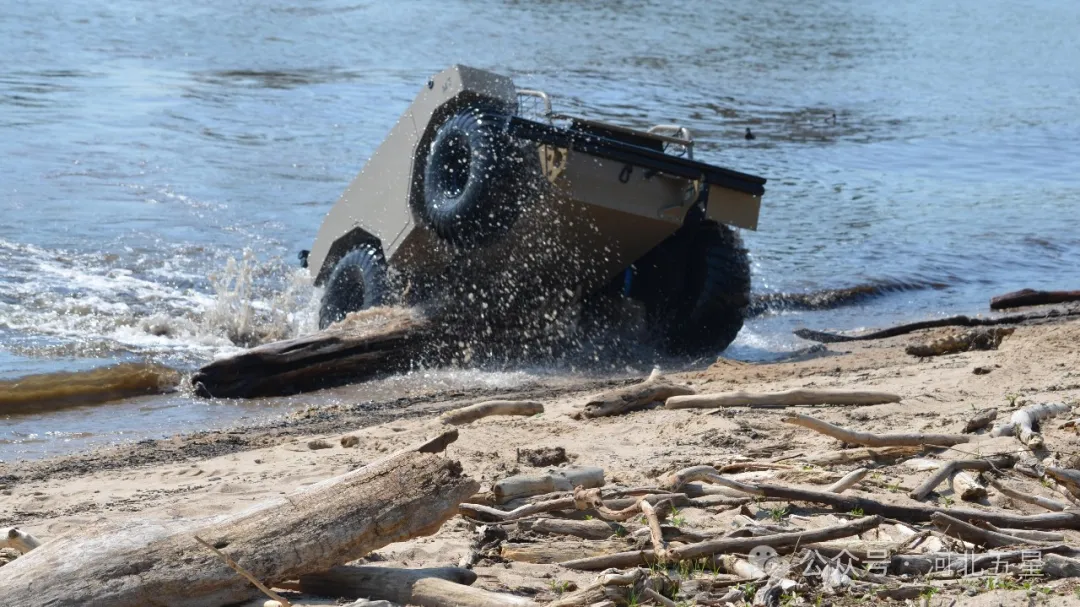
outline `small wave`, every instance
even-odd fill
[[[123,363],[117,365],[79,372],[59,372],[27,376],[14,380],[0,381],[0,414],[18,414],[35,413],[74,406],[97,404],[138,396],[163,393],[174,391],[182,379],[176,370],[158,365],[141,363]]]
[[[269,341],[291,337],[315,329],[317,293],[307,272],[278,259],[260,260],[250,251],[226,261],[213,272],[204,273],[202,263],[191,263],[184,248],[147,261],[143,252],[121,251],[114,253],[79,254],[62,250],[47,250],[0,240],[0,262],[7,270],[0,280],[0,330],[6,330],[5,348],[34,356],[110,356],[116,353],[132,353],[184,366]]]
[[[909,281],[897,280],[884,280],[851,287],[813,291],[805,293],[774,293],[754,295],[747,314],[749,318],[782,311],[811,311],[828,310],[846,306],[859,304],[871,299],[894,293],[948,288],[950,283],[922,280]]]

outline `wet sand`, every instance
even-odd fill
[[[737,408],[721,411],[647,409],[616,417],[577,420],[572,417],[592,393],[626,381],[609,380],[586,383],[553,379],[510,391],[490,389],[427,393],[375,404],[313,406],[284,419],[256,426],[198,433],[34,461],[0,464],[0,526],[17,526],[45,540],[96,523],[134,517],[172,518],[236,512],[259,500],[339,474],[433,434],[433,418],[442,411],[495,397],[540,400],[547,410],[531,418],[487,418],[460,428],[460,438],[446,452],[484,485],[506,476],[537,470],[517,461],[518,448],[564,447],[572,464],[603,467],[609,485],[652,486],[660,476],[691,465],[732,463],[747,458],[792,461],[792,468],[764,474],[786,484],[818,488],[854,466],[819,469],[798,465],[804,458],[838,449],[837,441],[779,421],[785,411]],[[740,390],[771,391],[802,387],[879,389],[901,394],[901,403],[859,407],[803,407],[799,411],[849,428],[873,432],[917,431],[959,433],[975,409],[998,408],[999,419],[1024,402],[1076,402],[1080,395],[1080,321],[1020,327],[996,349],[922,359],[905,354],[904,347],[949,333],[947,328],[877,341],[831,345],[802,360],[765,364],[721,360],[707,368],[669,374],[671,379],[692,384],[701,392]],[[474,533],[471,524],[457,516],[433,536],[387,547],[365,560],[411,567],[456,565],[469,550]],[[478,587],[535,596],[538,601],[553,599],[554,580],[586,585],[594,576],[553,565],[480,561]],[[905,494],[927,475],[905,464],[881,465],[852,493],[913,503]],[[968,595],[961,581],[944,582],[934,602],[980,605],[1029,605],[1024,590],[995,590]],[[1050,457],[1067,463],[1080,449],[1075,430],[1059,428],[1067,416],[1043,426]],[[681,513],[689,528],[706,532],[730,529],[737,512],[685,508]],[[1071,583],[1038,581],[1040,604],[1075,604]],[[799,504],[786,505],[802,526],[821,526],[836,514]],[[1038,509],[991,492],[988,505],[1031,514]],[[1053,497],[1051,490],[1021,477],[1008,481],[1028,492]],[[297,605],[332,604],[330,599],[292,595]],[[357,448],[341,448],[338,439],[348,433],[360,438]],[[311,451],[308,441],[324,438],[334,447]],[[762,516],[778,504],[760,503],[751,509]],[[1080,534],[1066,530],[1067,544],[1080,545]],[[951,501],[950,491],[942,487],[936,503]],[[355,386],[336,389],[344,403]]]

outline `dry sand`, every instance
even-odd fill
[[[0,527],[15,525],[45,540],[95,522],[133,517],[183,517],[235,512],[258,500],[336,475],[432,434],[437,412],[497,396],[541,400],[547,411],[533,418],[487,418],[461,428],[459,440],[448,448],[448,456],[460,460],[466,472],[486,484],[513,474],[539,470],[517,461],[518,448],[564,447],[572,464],[603,467],[609,485],[655,485],[659,476],[690,465],[784,458],[792,468],[771,473],[776,482],[820,488],[856,465],[819,469],[800,465],[800,458],[837,449],[837,441],[779,421],[784,410],[732,409],[724,411],[647,409],[616,417],[576,420],[571,417],[602,384],[555,383],[509,393],[490,391],[452,395],[418,395],[401,402],[354,409],[338,406],[307,410],[273,426],[184,436],[44,460],[0,465]],[[671,374],[669,379],[690,383],[703,392],[738,390],[772,391],[799,387],[875,389],[901,394],[901,403],[863,407],[799,408],[804,412],[853,429],[876,432],[919,431],[959,433],[975,409],[994,407],[1005,413],[1024,402],[1075,402],[1080,393],[1080,321],[1018,328],[998,349],[921,359],[904,354],[904,346],[949,332],[941,329],[886,340],[832,345],[807,360],[772,364],[751,364],[722,360],[706,369]],[[409,567],[455,565],[469,552],[475,526],[458,516],[434,536],[387,547],[365,561]],[[540,601],[554,598],[554,588],[564,581],[584,585],[595,576],[550,565],[480,561],[478,587],[533,595]],[[1034,582],[1049,591],[997,590],[970,596],[964,589],[984,581],[945,581],[930,605],[1077,605],[1080,601],[1073,582]],[[852,492],[908,503],[907,492],[928,474],[901,463],[877,468]],[[704,531],[730,530],[740,512],[687,508],[680,513],[686,528]],[[1045,425],[1046,446],[1066,462],[1080,450],[1075,430],[1057,428],[1065,420]],[[782,524],[816,527],[836,519],[836,513],[791,503]],[[1039,512],[1037,507],[1011,501],[991,491],[990,504],[1020,512]],[[1060,499],[1059,495],[1033,481],[1012,480],[1025,491]],[[762,503],[743,513],[766,519],[785,504]],[[360,438],[356,448],[342,448],[338,439],[349,433]],[[335,601],[294,595],[297,604],[331,604]],[[308,441],[325,438],[333,448],[311,450]],[[943,486],[932,502],[952,503],[950,492]],[[1080,533],[1067,532],[1068,543],[1080,545]]]

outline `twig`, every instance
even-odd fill
[[[882,520],[880,516],[868,516],[840,525],[812,530],[756,537],[740,538],[725,538],[681,546],[669,550],[670,560],[675,562],[700,558],[722,553],[744,553],[758,546],[768,546],[775,549],[788,548],[808,543],[827,541],[860,534],[879,525]],[[651,550],[620,553],[567,561],[559,564],[569,568],[588,570],[629,567],[655,562],[657,555]]]
[[[459,511],[465,516],[479,520],[485,520],[484,516],[497,521],[513,521],[536,514],[561,510],[575,510],[575,502],[573,497],[565,497],[522,506],[510,511],[505,511],[487,506],[476,504],[463,503],[459,505]]]
[[[951,326],[990,326],[1006,324],[1021,324],[1025,322],[1041,320],[1049,318],[1065,318],[1080,315],[1080,309],[1054,309],[1043,312],[1005,316],[994,318],[973,318],[962,315],[901,325],[886,329],[858,335],[845,335],[805,329],[794,330],[795,335],[802,338],[823,343],[834,343],[881,339],[905,334],[924,329]]]
[[[654,552],[660,562],[666,562],[668,558],[668,544],[663,538],[663,534],[657,514],[653,506],[646,501],[640,501],[639,506],[641,511],[645,516],[647,520]],[[660,502],[663,504],[668,502]]]
[[[1008,546],[1025,545],[1043,546],[1048,544],[1044,542],[1031,540],[983,529],[971,524],[957,519],[941,512],[937,512],[931,515],[932,523],[947,535],[964,541],[991,548]]]
[[[856,484],[868,473],[868,468],[859,468],[852,471],[828,487],[826,491],[839,494]]]
[[[656,601],[666,607],[677,607],[677,604],[669,599],[661,595],[653,589],[647,587],[643,589],[643,595]]]
[[[1000,468],[1006,468],[1012,465],[1015,460],[1007,456],[999,456],[994,459],[952,460],[945,463],[921,485],[908,494],[915,500],[922,500],[932,491],[954,473],[961,470],[972,470],[985,471]]]
[[[678,471],[668,476],[662,484],[667,490],[676,491],[689,482],[702,481],[720,485],[746,493],[755,494],[754,486],[721,476],[712,466],[702,465],[688,468]]]
[[[990,479],[990,486],[1008,497],[1016,499],[1032,504],[1040,506],[1051,511],[1060,512],[1066,510],[1067,505],[1058,501],[1032,494],[1024,493],[1011,488],[1003,484],[997,479]]]
[[[258,588],[264,594],[274,600],[279,602],[282,607],[292,607],[289,601],[276,593],[265,585],[244,569],[236,562],[228,556],[195,534],[194,539],[224,560],[227,565]]]
[[[792,414],[781,419],[783,422],[808,428],[847,443],[864,445],[872,447],[903,446],[950,446],[971,441],[972,437],[965,435],[905,434],[880,434],[852,431],[803,414]]]
[[[664,408],[673,409],[734,407],[744,406],[755,408],[779,408],[789,406],[824,405],[851,406],[871,405],[900,402],[900,396],[893,393],[870,391],[822,389],[793,389],[774,393],[756,393],[743,391],[715,394],[675,396],[667,399]]]

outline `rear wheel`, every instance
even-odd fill
[[[700,221],[682,228],[635,264],[635,275],[631,296],[643,302],[651,326],[657,330],[664,349],[672,353],[698,355],[719,353],[732,343],[741,329],[750,298],[750,268],[747,253],[738,235],[729,228],[711,221]]]
[[[388,293],[386,274],[386,263],[381,252],[373,245],[362,245],[343,256],[335,266],[327,280],[321,303],[319,317],[319,328],[323,329],[341,320],[349,313],[385,303]]]

